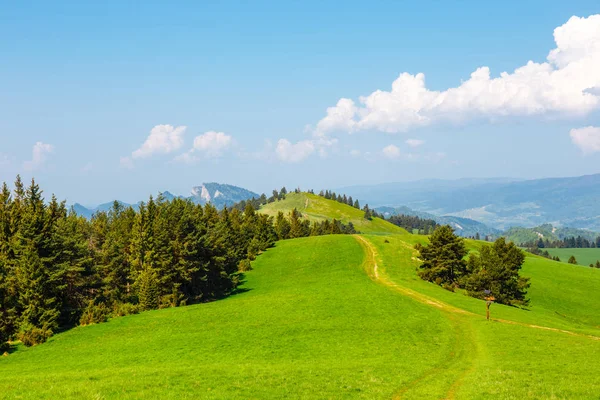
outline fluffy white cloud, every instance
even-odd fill
[[[176,157],[175,161],[181,162],[189,164],[194,164],[200,160],[200,154],[207,158],[211,158],[220,157],[226,149],[230,148],[234,143],[233,137],[222,132],[209,131],[201,135],[197,136],[194,140],[192,149]]]
[[[401,157],[401,152],[399,148],[397,146],[393,145],[389,145],[384,148],[383,148],[382,152],[385,157],[389,159],[397,159]]]
[[[225,149],[229,148],[233,144],[233,140],[231,136],[221,132],[210,131],[198,136],[194,140],[193,149],[204,153],[210,156],[220,156]]]
[[[563,25],[554,30],[555,48],[548,53],[547,62],[537,63],[531,61],[510,73],[504,72],[492,79],[489,67],[478,67],[468,79],[458,86],[442,91],[433,91],[426,87],[424,74],[402,73],[393,83],[390,91],[378,90],[366,96],[360,97],[358,106],[352,99],[341,98],[335,106],[327,109],[327,115],[317,124],[315,133],[321,136],[333,131],[345,131],[376,130],[393,133],[440,122],[461,122],[477,118],[497,118],[507,116],[521,116],[542,115],[578,117],[600,108],[600,15],[593,15],[587,18],[572,17]]]
[[[131,160],[150,157],[155,154],[167,154],[177,150],[183,145],[183,136],[186,130],[186,126],[173,127],[172,125],[157,125],[151,130],[150,134],[140,148],[131,153]]]
[[[38,169],[42,168],[47,160],[48,155],[54,151],[54,145],[48,144],[41,142],[36,142],[33,147],[32,154],[32,160],[24,162],[24,169],[28,171],[38,170]]]
[[[280,139],[277,143],[275,150],[276,155],[279,160],[286,162],[294,163],[299,162],[305,159],[315,152],[316,147],[314,141],[310,140],[306,140],[300,141],[294,144],[286,139]]]
[[[584,154],[589,154],[597,152],[600,152],[600,127],[589,126],[584,128],[574,129],[570,130],[570,136],[573,143],[578,147],[579,147]]]
[[[407,139],[405,142],[407,145],[413,148],[419,147],[425,143],[425,141],[417,139]]]

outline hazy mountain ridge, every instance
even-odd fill
[[[515,226],[534,227],[548,223],[558,226],[566,226],[600,231],[600,174],[566,178],[553,178],[519,181],[506,178],[494,179],[445,181],[433,180],[366,186],[349,187],[339,190],[360,199],[364,203],[368,203],[372,206],[388,206],[393,207],[406,206],[412,209],[440,216],[450,216],[471,219],[502,230]]]
[[[474,236],[478,233],[482,238],[486,236],[499,236],[502,232],[499,230],[488,226],[480,222],[471,219],[451,216],[440,216],[425,212],[413,210],[405,206],[400,207],[379,207],[375,209],[387,217],[394,215],[406,215],[415,216],[426,219],[431,219],[442,225],[450,225],[459,236],[468,237]]]
[[[159,194],[166,200],[170,201],[176,198],[188,199],[197,204],[205,204],[209,203],[218,208],[229,206],[241,201],[259,197],[259,195],[249,190],[232,185],[211,182],[201,184],[203,185],[193,187],[191,196],[178,196],[166,191]],[[114,200],[91,208],[86,207],[78,203],[73,204],[73,208],[76,213],[87,218],[91,218],[96,212],[109,211],[113,206]],[[116,200],[125,207],[132,207],[137,210],[142,202],[131,204]]]

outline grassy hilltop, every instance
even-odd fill
[[[600,270],[562,263],[535,256],[527,257],[522,274],[531,278],[530,307],[526,310],[494,304],[491,309],[494,322],[485,321],[485,302],[446,290],[421,280],[415,271],[419,264],[413,244],[427,242],[426,236],[413,235],[382,220],[365,221],[360,210],[309,194],[289,194],[286,200],[267,205],[260,211],[271,215],[296,208],[310,219],[334,218],[353,223],[364,234],[323,236],[282,241],[256,259],[240,294],[211,303],[153,311],[115,319],[103,324],[81,327],[56,335],[43,345],[27,349],[19,347],[11,356],[0,358],[0,398],[172,398],[243,399],[250,398],[475,399],[594,399],[600,392]],[[482,243],[469,240],[468,245],[475,252]]]
[[[364,212],[351,206],[327,199],[317,195],[303,192],[301,193],[288,193],[285,200],[278,201],[265,205],[259,211],[267,215],[276,216],[279,211],[287,213],[296,208],[306,218],[316,221],[321,221],[327,219],[336,219],[346,224],[351,221],[357,230],[363,233],[392,234],[400,234],[407,233],[406,230],[389,223],[379,218],[373,218],[371,221],[364,219]]]

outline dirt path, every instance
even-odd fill
[[[412,381],[404,385],[394,393],[393,399],[401,399],[407,397],[423,397],[424,393],[428,393],[428,389],[441,381],[447,381],[449,385],[447,392],[443,395],[443,399],[454,399],[456,392],[460,387],[464,379],[474,368],[474,361],[477,357],[477,346],[472,325],[469,316],[474,314],[432,298],[410,289],[397,285],[388,277],[380,271],[377,261],[378,254],[373,244],[363,237],[356,235],[355,237],[365,250],[366,259],[365,270],[372,279],[403,295],[410,297],[424,304],[440,309],[449,318],[454,334],[454,340],[448,356],[439,364],[428,370]]]
[[[439,309],[447,315],[455,332],[455,342],[448,358],[439,365],[427,371],[416,379],[406,384],[394,394],[393,399],[400,399],[412,392],[418,392],[419,387],[425,387],[432,381],[448,380],[452,381],[443,399],[454,399],[466,376],[474,371],[478,350],[477,342],[474,337],[475,333],[472,325],[473,317],[482,319],[485,317],[451,305],[395,283],[384,273],[380,269],[378,265],[378,252],[374,245],[367,239],[359,235],[353,235],[365,251],[366,260],[365,265],[365,271],[371,279],[419,302]],[[491,319],[495,322],[510,324],[582,337],[594,340],[600,340],[600,337],[554,328],[501,319]]]
[[[392,281],[389,277],[379,272],[379,268],[377,264],[377,251],[374,245],[362,236],[356,235],[354,236],[363,246],[367,251],[367,257],[371,265],[374,272],[370,276],[375,280],[422,303],[436,307],[446,311],[468,315],[475,316],[479,318],[483,318],[483,316],[451,305],[405,287],[400,286]],[[528,327],[530,328],[556,332],[562,333],[574,336],[585,337],[594,340],[600,340],[600,337],[556,328],[524,323],[510,320],[492,318],[492,322],[497,322]]]

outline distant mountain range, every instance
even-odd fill
[[[205,204],[209,203],[218,208],[229,206],[241,201],[259,197],[259,195],[253,192],[243,188],[231,185],[211,182],[212,183],[203,183],[202,185],[193,187],[190,196],[177,196],[167,191],[160,193],[167,200],[171,200],[178,198],[189,199],[197,204]],[[73,204],[73,208],[76,213],[90,219],[96,212],[107,211],[112,208],[114,201],[110,201],[93,208],[89,208],[77,203]],[[125,207],[132,207],[135,209],[139,208],[141,201],[134,204],[130,204],[116,200]]]
[[[395,208],[394,207],[377,207],[375,210],[387,217],[394,215],[406,215],[415,216],[426,219],[431,219],[442,225],[448,225],[454,228],[456,234],[460,236],[467,237],[475,236],[478,232],[483,239],[486,236],[496,237],[502,234],[500,230],[492,228],[482,223],[471,219],[451,216],[439,216],[425,212],[417,211],[411,209],[405,206]]]
[[[488,225],[494,229],[504,230],[514,226],[533,227],[549,223],[558,227],[568,227],[600,231],[600,174],[579,177],[526,180],[516,180],[508,178],[489,179],[425,180],[412,182],[348,187],[335,190],[360,199],[362,204],[368,203],[372,207],[388,206],[394,208],[405,206],[420,212],[424,212],[438,216],[466,218]]]

